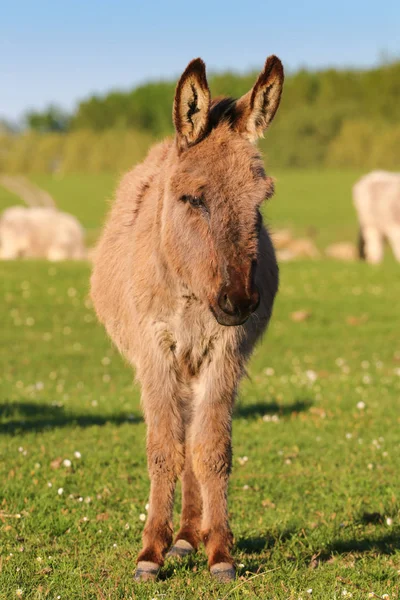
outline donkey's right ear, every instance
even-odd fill
[[[203,137],[208,125],[211,98],[206,76],[206,71],[204,62],[199,58],[191,61],[180,78],[176,88],[173,110],[173,117],[178,147],[180,151],[196,143]]]
[[[272,55],[267,58],[264,68],[252,89],[237,102],[236,109],[239,116],[236,120],[234,128],[252,142],[254,142],[263,135],[263,131],[267,128],[274,117],[280,102],[284,78],[284,73],[282,63],[278,57]]]

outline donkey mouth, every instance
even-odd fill
[[[243,315],[243,314],[230,315],[221,310],[219,307],[213,307],[211,304],[209,307],[211,312],[218,323],[223,326],[239,326],[244,324],[248,319],[251,313]]]

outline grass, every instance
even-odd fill
[[[95,319],[87,298],[89,268],[86,264],[0,263],[1,299],[0,325],[2,333],[0,399],[0,600],[15,598],[18,588],[29,599],[218,599],[318,599],[383,597],[398,598],[400,586],[400,518],[399,509],[400,436],[398,403],[400,394],[399,282],[398,267],[389,257],[381,268],[325,261],[289,263],[282,266],[282,283],[270,331],[252,359],[249,379],[243,382],[234,420],[234,465],[230,488],[230,512],[240,577],[234,584],[219,587],[209,579],[204,552],[181,563],[167,563],[157,584],[138,585],[132,579],[148,494],[145,454],[145,428],[139,407],[139,392],[132,382],[133,374],[113,348]],[[290,315],[297,310],[309,311],[309,319],[295,323]]]
[[[239,566],[238,580],[230,586],[217,586],[208,575],[204,552],[181,563],[166,563],[158,584],[138,585],[132,579],[148,495],[145,449],[145,430],[133,375],[106,337],[87,300],[89,269],[86,263],[0,262],[1,334],[0,427],[0,600],[15,598],[18,589],[29,599],[176,599],[244,599],[281,600],[384,597],[399,598],[400,583],[400,524],[398,474],[400,470],[400,437],[398,404],[400,393],[399,282],[398,267],[389,256],[379,269],[356,263],[343,264],[327,260],[282,264],[281,287],[269,333],[252,358],[249,378],[242,383],[234,420],[234,465],[230,488],[230,515],[235,538],[234,554]],[[264,210],[273,229],[290,226],[297,235],[312,235],[320,249],[333,241],[355,240],[357,228],[351,200],[351,185],[361,174],[354,171],[289,171],[275,172],[277,194]],[[34,176],[33,180],[51,193],[61,209],[76,214],[87,229],[90,245],[96,240],[118,177],[105,175]],[[0,187],[0,209],[17,201]],[[307,311],[309,319],[293,322],[293,311]],[[176,520],[181,501],[177,492]]]
[[[0,211],[2,211],[9,207],[22,204],[22,201],[18,197],[7,190],[0,185]]]

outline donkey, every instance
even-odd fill
[[[391,245],[396,260],[400,263],[400,173],[394,173],[383,171],[373,171],[360,179],[353,187],[353,200],[357,213],[360,226],[359,245],[360,258],[365,259],[369,262],[375,264],[380,263],[383,258],[385,237]]]
[[[194,551],[204,542],[211,574],[221,582],[235,578],[234,562],[230,552],[233,541],[227,515],[227,489],[232,460],[231,425],[234,398],[247,360],[257,340],[268,326],[278,285],[278,268],[271,240],[262,223],[260,208],[263,201],[273,195],[273,180],[266,176],[261,157],[253,144],[273,120],[280,102],[284,76],[282,64],[276,56],[270,56],[252,89],[237,101],[227,98],[211,101],[204,62],[199,58],[190,62],[177,84],[173,108],[176,137],[154,146],[144,161],[123,177],[95,254],[91,285],[91,296],[99,319],[122,354],[135,366],[142,393],[142,405],[147,426],[147,452],[150,487],[149,509],[135,575],[136,580],[155,579],[173,540],[172,517],[175,484],[181,476],[183,497],[180,527],[168,556],[179,557]]]

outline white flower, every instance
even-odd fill
[[[393,522],[392,518],[388,517],[386,520],[386,524],[389,526],[392,526]]]
[[[307,370],[306,373],[306,375],[309,380],[309,381],[313,382],[317,380],[318,376],[316,372],[312,370]]]
[[[150,505],[148,502],[145,506],[145,510],[148,511],[150,507]]]
[[[357,406],[358,409],[361,410],[365,409],[366,405],[365,402],[361,401],[359,401],[356,406]]]
[[[61,495],[63,494],[64,490],[61,486],[57,491],[58,495],[62,496]]]
[[[308,594],[312,594],[312,590],[313,592],[312,588],[310,588],[306,590]]]
[[[263,418],[262,418],[264,422],[273,422],[275,423],[279,422],[279,416],[275,414],[276,415],[267,415],[269,414],[265,415],[264,414]]]
[[[350,439],[352,438],[352,434],[350,433],[346,433],[345,437],[347,438],[345,439]]]
[[[144,522],[146,519],[146,515],[143,513],[142,512],[139,516],[140,521]]]
[[[275,373],[274,369],[270,367],[269,367],[264,370],[264,374],[268,376],[273,376]]]
[[[239,457],[238,460],[239,464],[243,466],[248,461],[248,457],[246,456],[242,456],[244,457]]]
[[[74,457],[78,459],[82,458],[81,457],[81,453],[79,451],[75,451],[74,453]]]
[[[243,490],[248,490],[249,489],[249,485],[245,484],[243,487]]]
[[[64,459],[63,462],[63,466],[68,468],[71,467],[72,464],[70,460],[68,459]]]
[[[19,599],[20,598],[23,596],[23,590],[19,588],[16,591],[16,595]]]

